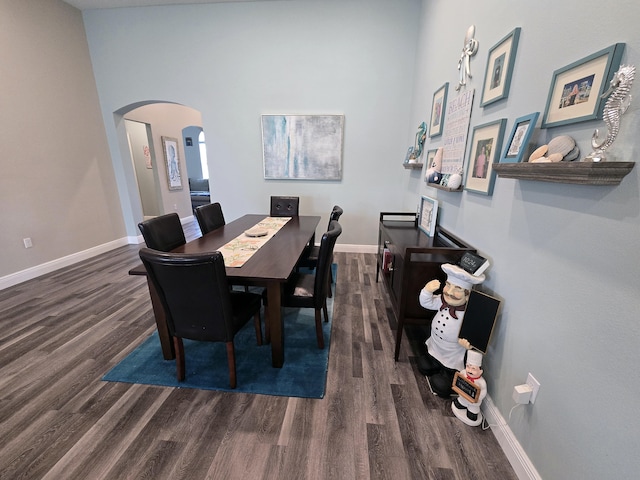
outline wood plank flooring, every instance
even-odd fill
[[[517,478],[490,430],[484,431],[461,424],[451,413],[450,402],[433,396],[416,368],[409,341],[403,341],[400,361],[393,362],[395,321],[383,285],[375,282],[375,255],[335,253],[338,270],[328,377],[325,399],[317,400],[101,382],[102,376],[155,330],[145,278],[128,276],[127,271],[139,263],[138,246],[125,246],[81,263],[4,290],[0,292],[0,479],[324,479],[508,479]],[[196,223],[184,228],[188,238],[200,236]]]

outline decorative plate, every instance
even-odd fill
[[[248,237],[260,237],[265,236],[269,233],[268,232],[267,230],[261,227],[254,227],[244,232]]]

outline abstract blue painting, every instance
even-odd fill
[[[344,115],[262,115],[262,131],[264,174],[265,179],[328,180],[340,180],[342,176],[342,154],[344,119]]]

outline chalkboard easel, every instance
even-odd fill
[[[464,376],[459,373],[461,372],[455,372],[454,378],[452,386],[452,390],[454,391],[469,401],[473,403],[477,403],[479,399],[481,388],[473,382],[469,380]]]

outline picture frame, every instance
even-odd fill
[[[261,117],[264,178],[268,180],[276,179],[283,180],[314,180],[337,181],[342,179],[342,167],[344,115],[278,115],[266,114]]]
[[[507,139],[504,151],[500,159],[500,163],[519,163],[523,161],[523,157],[528,150],[528,146],[539,116],[539,112],[535,112],[528,115],[520,117],[516,119],[511,132]]]
[[[427,150],[425,153],[425,158],[424,162],[426,165],[424,181],[428,183],[432,182],[434,180],[429,178],[432,173],[432,172],[429,171],[432,166],[432,164],[437,152],[437,149],[430,149],[432,150]]]
[[[554,71],[552,78],[542,122],[542,128],[547,128],[581,122],[601,118],[605,102],[602,95],[608,88],[615,71],[619,68],[625,45],[624,43],[617,43]]]
[[[180,167],[180,161],[178,143],[178,139],[166,136],[162,136],[161,138],[167,174],[168,184],[168,190],[180,190],[183,188]]]
[[[466,172],[465,177],[465,189],[470,191],[487,195],[492,195],[495,181],[496,173],[493,168],[493,164],[497,162],[502,151],[502,141],[507,120],[503,118],[498,120],[481,125],[474,128],[471,140]]]
[[[435,233],[438,207],[438,201],[430,197],[422,195],[421,197],[419,209],[418,226],[426,235],[433,237]]]
[[[448,89],[449,83],[447,82],[434,92],[431,113],[429,124],[429,137],[432,138],[442,135],[445,117]]]
[[[507,98],[509,94],[521,29],[520,27],[516,27],[489,50],[480,106],[482,107],[498,101]]]

